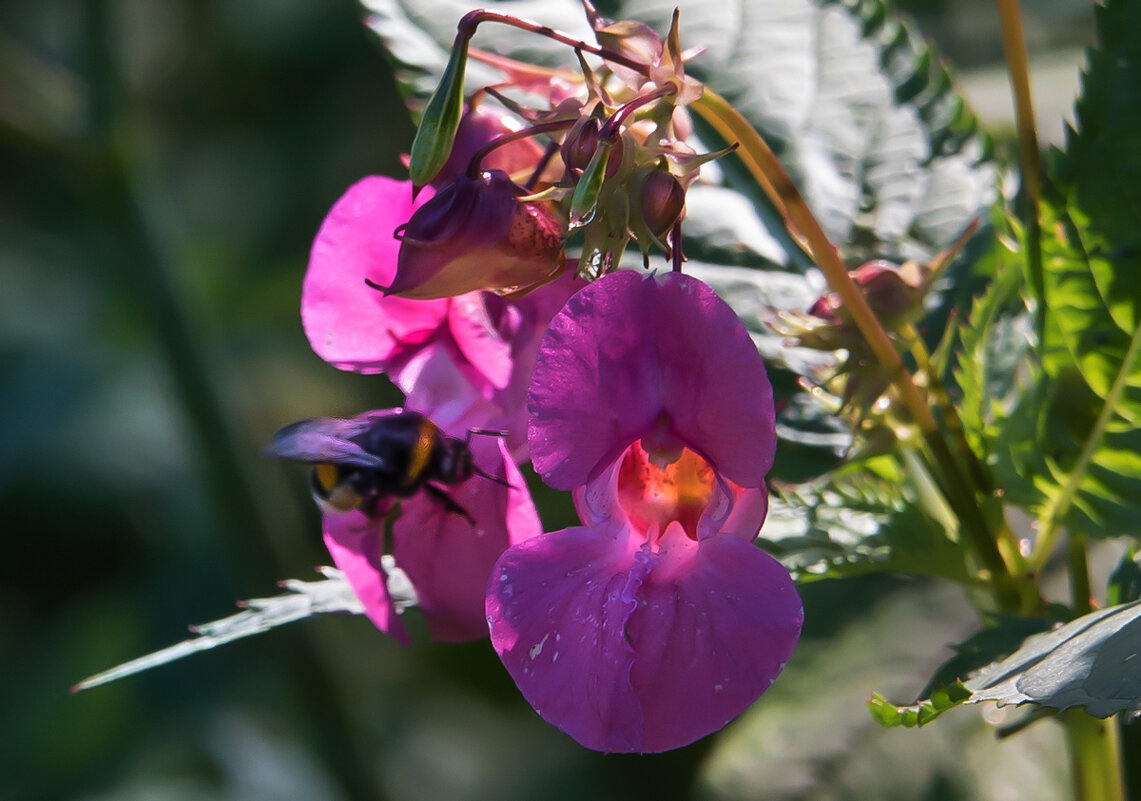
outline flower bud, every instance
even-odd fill
[[[904,321],[909,312],[917,311],[920,300],[918,288],[909,283],[895,264],[882,259],[865,263],[850,273],[851,277],[861,289],[871,309],[879,320],[889,328],[894,328],[896,323]],[[842,306],[839,296],[834,293],[829,293],[820,297],[809,310],[810,315],[829,322],[839,322],[843,319]]]
[[[664,238],[681,214],[685,204],[685,191],[678,180],[667,171],[658,169],[649,169],[641,172],[636,179],[635,188],[635,207],[640,210],[641,219],[648,231],[657,239]]]
[[[550,202],[519,200],[526,193],[503,172],[491,169],[474,178],[462,173],[444,184],[436,195],[415,212],[403,230],[395,277],[385,293],[421,300],[455,296],[478,290],[523,292],[557,278],[565,264],[563,240],[566,224]]]
[[[570,228],[578,228],[587,225],[594,219],[597,205],[602,191],[611,149],[605,140],[595,151],[589,163],[575,185],[570,205]]]
[[[581,173],[587,169],[598,148],[601,125],[596,117],[584,117],[575,123],[565,138],[561,148],[563,161],[569,169]],[[623,143],[620,136],[611,140],[605,176],[612,177],[617,172],[622,160]]]

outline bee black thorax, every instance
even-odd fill
[[[296,423],[281,430],[267,452],[271,456],[312,463],[311,485],[314,495],[322,506],[337,511],[359,510],[371,518],[386,513],[392,503],[424,491],[446,510],[472,519],[465,509],[447,495],[440,485],[455,485],[478,473],[468,441],[447,436],[430,420],[418,412],[402,411],[397,413],[348,419],[332,418],[314,418]]]

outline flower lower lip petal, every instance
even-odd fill
[[[525,698],[543,718],[562,729],[584,746],[601,751],[638,751],[642,740],[642,714],[629,681],[634,655],[623,634],[636,603],[629,591],[631,556],[615,531],[604,528],[571,528],[535,538],[509,549],[497,563],[488,585],[487,612],[493,645]]]

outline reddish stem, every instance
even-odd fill
[[[543,155],[540,159],[524,187],[525,191],[532,192],[537,183],[539,178],[559,149],[559,145],[552,141],[548,145]]]
[[[496,149],[513,141],[559,130],[564,130],[574,124],[575,120],[558,120],[553,122],[543,123],[518,131],[502,135],[493,140],[475,152],[472,157],[467,168],[467,175],[473,178],[478,177],[482,160]],[[549,161],[549,155],[543,158]]]
[[[606,122],[600,132],[600,136],[614,139],[627,117],[637,109],[661,98],[678,93],[678,87],[672,83],[661,87],[645,95],[640,96],[620,107]]]
[[[458,37],[466,42],[470,41],[478,25],[483,22],[497,22],[541,35],[572,47],[584,50],[611,62],[625,66],[645,76],[649,75],[649,67],[624,55],[583,41],[544,25],[524,19],[481,9],[469,13],[462,18],[458,26]]]

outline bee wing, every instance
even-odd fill
[[[351,419],[329,418],[311,418],[288,425],[276,433],[271,444],[263,450],[263,454],[272,458],[307,463],[334,463],[383,470],[387,468],[386,462],[362,448],[351,439],[368,430],[376,421],[362,417]]]

